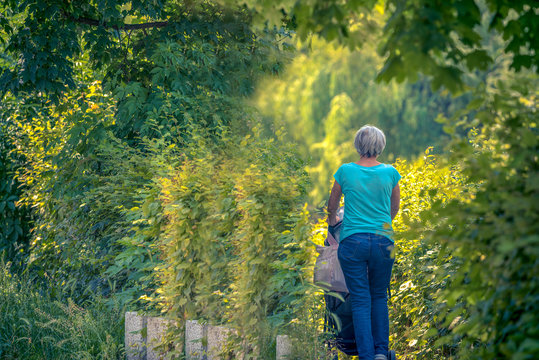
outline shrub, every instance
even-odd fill
[[[534,359],[539,355],[538,329],[539,319],[539,285],[536,275],[539,271],[538,251],[539,239],[539,197],[538,166],[539,140],[537,126],[536,75],[528,74],[497,82],[494,87],[478,90],[483,92],[463,115],[472,119],[461,123],[470,131],[470,138],[455,139],[453,146],[453,162],[459,162],[466,181],[476,185],[446,204],[436,203],[424,215],[428,223],[435,231],[421,227],[429,244],[440,244],[441,258],[454,257],[460,262],[456,269],[441,268],[440,277],[450,276],[450,284],[438,295],[444,310],[438,315],[451,330],[437,344],[458,344],[457,357],[463,359]]]
[[[161,264],[157,267],[159,288],[153,298],[166,313],[183,324],[186,319],[200,319],[219,324],[226,324],[236,329],[245,341],[242,352],[261,358],[270,357],[267,340],[285,327],[299,314],[310,278],[306,275],[313,249],[308,245],[309,227],[307,213],[304,207],[306,176],[302,169],[302,164],[291,150],[277,145],[275,141],[248,137],[244,139],[228,139],[218,148],[200,143],[186,151],[178,167],[172,169],[170,174],[160,180],[163,211],[166,221],[159,242]]]
[[[456,267],[455,259],[448,257],[440,257],[440,245],[429,243],[425,238],[425,233],[417,230],[418,223],[424,226],[425,214],[434,203],[447,204],[450,200],[460,196],[469,185],[465,184],[458,168],[447,165],[442,157],[430,155],[430,147],[423,157],[412,163],[398,160],[395,165],[402,176],[400,183],[401,191],[401,209],[393,224],[396,234],[396,255],[391,286],[390,311],[391,330],[390,340],[394,348],[402,359],[443,359],[449,355],[449,349],[433,347],[437,337],[433,336],[432,328],[440,328],[440,334],[444,334],[443,323],[439,316],[440,306],[438,300],[441,290],[447,286],[448,276]],[[447,273],[439,276],[440,267],[446,269]]]

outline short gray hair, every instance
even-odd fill
[[[374,157],[380,155],[384,149],[386,144],[386,139],[384,133],[379,129],[374,126],[370,125],[365,125],[357,131],[355,136],[354,143],[356,150],[360,155],[362,157]]]

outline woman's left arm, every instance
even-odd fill
[[[340,220],[337,215],[337,211],[339,207],[342,194],[342,189],[339,183],[335,181],[331,191],[330,197],[328,203],[328,225],[333,226]]]
[[[390,200],[390,204],[391,220],[393,220],[396,216],[399,210],[400,206],[400,188],[398,182],[397,185],[393,188]]]

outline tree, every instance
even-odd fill
[[[16,65],[2,70],[0,87],[15,92],[49,92],[57,95],[68,86],[73,86],[73,67],[76,57],[82,52],[89,52],[93,66],[106,68],[109,74],[128,80],[131,72],[145,72],[144,62],[139,60],[142,54],[148,56],[154,43],[165,38],[185,39],[183,32],[219,29],[221,36],[235,36],[250,44],[258,37],[248,29],[252,19],[282,25],[282,19],[303,38],[313,33],[329,40],[335,39],[354,48],[360,45],[374,24],[368,15],[371,11],[384,11],[384,5],[372,0],[356,1],[318,0],[308,3],[289,0],[271,1],[247,0],[239,3],[245,6],[242,11],[233,0],[220,0],[229,7],[216,7],[215,2],[170,0],[159,2],[110,0],[98,3],[28,0],[24,1],[4,0],[7,15],[28,14],[21,24],[12,24],[4,14],[0,24],[9,35],[6,50],[19,60]],[[443,85],[455,92],[463,88],[462,71],[484,70],[493,60],[483,47],[482,38],[476,28],[482,21],[482,6],[490,13],[489,28],[502,34],[506,41],[503,52],[513,55],[510,66],[517,71],[523,68],[537,68],[539,56],[534,50],[538,26],[536,18],[537,5],[532,0],[502,1],[486,0],[477,4],[474,0],[429,1],[425,0],[404,1],[390,0],[384,4],[389,16],[384,30],[385,40],[382,45],[382,54],[388,56],[378,79],[415,80],[418,71],[432,77],[435,89]],[[208,36],[208,43],[217,43],[217,38]]]
[[[1,39],[6,50],[1,61],[0,93],[3,97],[1,119],[10,123],[10,142],[24,160],[7,175],[15,174],[25,187],[19,204],[31,207],[34,213],[31,267],[39,277],[45,273],[80,300],[87,288],[110,291],[105,271],[123,246],[119,241],[132,232],[131,214],[126,210],[154,195],[151,186],[157,161],[153,156],[152,141],[184,149],[202,139],[218,144],[227,133],[244,134],[249,132],[250,116],[241,99],[251,93],[258,75],[279,70],[275,32],[256,33],[249,27],[249,13],[241,9],[227,9],[210,2],[193,3],[173,2],[160,3],[111,1],[66,3],[62,1],[6,1],[2,3]],[[113,277],[121,287],[134,278],[138,281],[140,273],[132,276],[125,270]],[[155,240],[152,236],[140,236],[146,241]],[[6,199],[13,195],[11,187]]]
[[[362,0],[355,1],[317,0],[309,2],[282,0],[269,2],[256,0],[245,0],[240,2],[253,10],[255,18],[260,18],[271,23],[277,23],[284,18],[303,39],[313,33],[331,41],[336,40],[353,48],[360,47],[373,25],[369,14],[375,11],[388,13],[384,28],[384,40],[381,45],[381,54],[386,57],[384,66],[378,75],[378,79],[388,81],[394,78],[400,81],[408,79],[414,82],[419,72],[432,78],[434,89],[444,86],[454,92],[463,91],[464,87],[463,77],[467,71],[486,70],[493,59],[484,48],[483,37],[478,29],[483,22],[483,14],[489,13],[488,28],[502,35],[505,41],[504,53],[512,55],[510,66],[513,70],[530,69],[538,71],[539,57],[536,51],[538,27],[536,2],[528,0],[511,1],[486,0],[482,1],[468,0],[415,0],[411,1],[391,0],[386,1]],[[232,0],[222,0],[228,4],[237,3]]]
[[[29,210],[24,206],[18,205],[22,191],[20,184],[15,175],[17,168],[24,162],[22,158],[16,155],[13,138],[15,137],[14,128],[6,118],[0,116],[0,230],[0,257],[5,261],[11,262],[15,265],[21,265],[27,253],[29,238]],[[12,105],[4,101],[0,107],[0,115],[4,113],[3,108]]]
[[[13,268],[20,266],[24,261],[29,245],[29,230],[30,226],[29,221],[29,209],[18,204],[22,193],[19,182],[15,176],[18,168],[24,163],[24,158],[17,155],[14,140],[16,136],[16,128],[9,119],[9,115],[15,104],[11,99],[4,99],[0,103],[0,230],[0,258],[15,265]],[[0,31],[0,65],[7,66],[14,63],[13,59],[5,54],[3,45],[7,36]],[[4,8],[0,5],[0,12],[4,13]],[[0,24],[5,19],[0,16]]]
[[[210,84],[197,78],[210,73],[219,83],[217,88],[210,89],[222,93],[248,94],[252,89],[253,72],[244,61],[255,61],[261,69],[269,64],[259,58],[265,39],[264,33],[254,34],[249,25],[250,13],[238,8],[227,9],[211,2],[171,1],[148,2],[144,1],[66,2],[58,0],[38,1],[17,1],[5,0],[2,5],[6,8],[0,24],[5,34],[5,52],[17,61],[11,64],[2,64],[0,79],[0,88],[19,96],[31,95],[41,97],[48,95],[54,100],[59,98],[67,89],[76,87],[76,64],[81,57],[88,59],[88,66],[102,73],[107,89],[114,89],[119,85],[137,81],[145,87],[145,96],[154,96],[151,85],[157,75],[168,79],[175,74],[175,81],[169,81],[173,91],[203,91]],[[154,64],[159,56],[159,45],[168,42],[169,50],[181,53],[161,60],[182,67],[179,73],[156,74]],[[205,71],[191,72],[187,66],[194,63],[204,66]],[[185,55],[189,56],[194,50],[197,56],[188,63],[177,63]],[[21,19],[16,23],[13,18]],[[173,41],[176,48],[170,46]]]

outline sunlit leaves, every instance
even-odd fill
[[[303,203],[305,192],[305,178],[301,163],[294,159],[294,153],[270,140],[263,140],[257,137],[225,139],[218,149],[204,142],[187,149],[189,155],[160,180],[160,200],[163,205],[163,214],[167,220],[159,239],[159,247],[162,261],[156,269],[160,285],[153,299],[165,312],[181,321],[194,317],[216,323],[228,323],[246,335],[256,347],[255,354],[259,354],[265,345],[264,337],[285,326],[300,311],[307,286],[304,269],[310,265],[312,249],[307,242],[309,226]]]
[[[23,164],[23,157],[17,154],[14,138],[17,134],[17,130],[15,126],[8,121],[9,117],[9,111],[14,105],[13,99],[5,99],[0,106],[0,258],[10,262],[16,267],[24,264],[24,258],[27,254],[29,239],[29,223],[28,208],[22,205],[20,201],[22,191],[20,183],[16,177],[17,171]]]
[[[444,204],[437,203],[421,217],[428,216],[436,231],[428,234],[428,243],[432,245],[442,244],[442,255],[452,257],[458,261],[458,267],[440,269],[439,276],[450,276],[447,288],[440,292],[438,301],[444,305],[439,316],[446,319],[445,325],[451,325],[448,334],[438,341],[438,345],[453,344],[458,339],[460,356],[476,356],[486,359],[494,359],[506,356],[533,357],[536,350],[524,344],[525,339],[535,336],[537,320],[537,280],[529,275],[537,272],[537,234],[538,194],[533,186],[529,187],[530,179],[537,177],[538,134],[535,120],[537,111],[536,98],[532,85],[537,79],[514,75],[515,79],[503,83],[498,81],[497,87],[479,95],[482,100],[472,104],[473,112],[480,105],[481,111],[475,113],[480,120],[481,128],[470,131],[470,139],[455,140],[452,147],[455,160],[459,163],[471,190]]]
[[[438,315],[440,307],[436,301],[440,292],[447,284],[447,277],[439,273],[444,267],[449,274],[454,268],[455,264],[451,257],[443,257],[443,266],[438,263],[440,247],[436,244],[430,244],[425,241],[425,235],[435,229],[436,220],[427,216],[430,208],[436,204],[445,204],[469,190],[457,168],[447,167],[442,159],[431,154],[432,148],[425,150],[424,157],[412,163],[400,161],[395,165],[403,177],[400,182],[401,190],[401,211],[393,223],[397,239],[396,261],[394,267],[394,277],[392,281],[392,293],[390,317],[393,325],[391,337],[399,353],[411,358],[438,359],[448,355],[441,349],[433,348],[434,341],[438,338],[438,332],[431,329],[438,329],[442,334],[445,330]],[[417,231],[417,224],[421,224],[422,231]]]
[[[504,53],[513,55],[510,66],[518,71],[523,68],[533,69],[537,67],[538,58],[535,38],[539,24],[537,20],[537,5],[532,1],[498,1],[490,0],[478,2],[472,0],[460,1],[437,1],[427,0],[405,1],[388,1],[383,3],[385,9],[381,6],[383,2],[363,0],[342,2],[336,1],[312,1],[308,3],[284,0],[273,2],[251,0],[241,2],[248,6],[262,22],[269,21],[270,25],[284,23],[296,30],[301,39],[306,39],[311,33],[320,36],[330,41],[335,40],[352,48],[362,47],[367,37],[358,29],[366,26],[359,26],[375,12],[381,12],[387,15],[381,52],[388,57],[378,79],[386,81],[393,79],[400,81],[407,79],[413,81],[419,73],[432,77],[437,88],[442,86],[457,94],[463,89],[463,70],[485,69],[487,65],[492,63],[492,54],[484,53],[485,41],[479,28],[484,25],[500,34],[508,41],[503,45]],[[222,0],[222,3],[231,4],[231,1]]]

